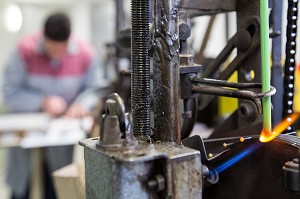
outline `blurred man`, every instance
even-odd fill
[[[64,115],[67,117],[81,117],[89,115],[96,104],[99,97],[98,91],[101,83],[97,77],[99,65],[92,47],[77,38],[71,34],[71,26],[69,18],[64,13],[55,13],[47,18],[44,27],[43,32],[35,33],[25,37],[20,41],[7,66],[4,77],[3,88],[4,99],[9,112],[37,112],[41,111],[49,113],[53,117]],[[10,149],[8,165],[8,183],[12,189],[12,198],[28,198],[30,186],[30,150],[26,150],[18,148]],[[55,198],[51,175],[52,172],[72,162],[73,146],[61,146],[59,147],[48,147],[43,149],[44,155],[45,179],[45,198]]]

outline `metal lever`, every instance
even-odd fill
[[[275,88],[271,86],[270,90],[266,92],[256,93],[254,91],[246,90],[233,90],[236,89],[257,88],[262,88],[262,85],[259,83],[241,83],[229,82],[221,80],[212,79],[204,78],[195,78],[190,80],[194,83],[203,84],[205,84],[200,86],[198,85],[193,85],[192,88],[192,92],[196,92],[202,94],[214,95],[221,96],[237,98],[242,99],[247,99],[253,101],[257,107],[258,111],[262,114],[262,106],[260,98],[267,97],[274,95],[276,92]],[[228,88],[222,88],[224,87],[230,87]]]

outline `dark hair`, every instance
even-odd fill
[[[50,15],[46,20],[46,21],[44,25],[44,36],[48,38],[55,41],[65,41],[69,38],[71,31],[71,25],[69,17],[63,13],[57,13]]]

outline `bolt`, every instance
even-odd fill
[[[189,54],[181,54],[179,55],[180,59],[180,65],[193,65],[193,55]]]
[[[161,191],[165,189],[165,179],[161,174],[157,174],[153,177],[155,178],[150,179],[148,182],[148,186],[152,191],[156,191],[157,192]]]

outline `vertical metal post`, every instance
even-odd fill
[[[272,65],[271,84],[276,88],[276,92],[275,94],[272,98],[272,103],[275,108],[273,109],[272,120],[272,125],[277,124],[282,120],[283,104],[283,70],[281,62],[282,56],[281,58],[282,43],[282,34],[280,34],[280,35],[272,39]],[[271,16],[271,20],[273,24],[273,32],[282,32],[282,9],[283,1],[273,0]]]
[[[178,8],[179,0],[155,0],[154,7],[154,28],[153,51],[153,73],[155,74],[153,79],[154,113],[154,132],[155,130],[154,139],[167,142],[172,142],[180,144],[181,140],[180,129],[180,113],[179,104],[180,100],[179,79],[179,40],[178,19],[179,13]]]
[[[122,28],[125,26],[125,15],[123,7],[124,7],[123,2],[123,0],[115,0],[116,21],[115,34],[116,38],[118,38],[118,33],[121,29]],[[120,48],[117,44],[116,46],[116,57],[119,58],[120,54]]]

